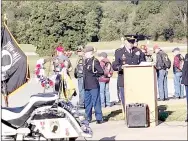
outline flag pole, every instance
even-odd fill
[[[3,86],[3,93],[6,107],[8,107],[8,98],[7,85],[5,79],[2,84]],[[4,15],[4,19],[3,17],[4,21],[4,25],[7,25],[7,21],[8,19],[6,15],[6,12]]]
[[[6,15],[6,12],[4,15],[4,24],[7,25],[7,21],[8,19]]]

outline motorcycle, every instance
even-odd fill
[[[2,119],[1,117],[2,125],[2,140],[32,140],[75,140],[79,137],[90,138],[92,137],[92,131],[87,120],[85,120],[84,116],[80,114],[74,106],[70,103],[60,99],[60,95],[62,87],[61,75],[57,75],[55,86],[55,91],[50,93],[40,93],[31,96],[29,102],[25,105],[21,107],[17,107],[13,108],[2,107]]]

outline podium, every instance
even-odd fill
[[[150,65],[143,64],[145,65],[124,65],[124,85],[125,105],[125,108],[127,104],[136,103],[143,103],[147,104],[149,108],[149,112],[150,126],[157,126],[158,124],[158,116],[157,97],[157,88],[156,71],[153,65],[149,64]],[[126,111],[125,113],[125,118],[126,116]]]

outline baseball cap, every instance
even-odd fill
[[[107,58],[107,56],[108,56],[106,52],[101,52],[101,54],[100,52],[98,56],[101,57]]]
[[[57,51],[62,52],[64,51],[64,48],[62,46],[58,46],[56,49]]]
[[[92,46],[86,46],[84,49],[84,53],[89,52],[94,52],[95,50],[96,49]]]
[[[154,45],[153,50],[158,49],[160,49],[158,45]]]
[[[172,52],[176,51],[180,51],[180,48],[177,47],[173,49]]]

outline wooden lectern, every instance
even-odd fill
[[[158,116],[157,97],[157,88],[156,71],[153,65],[151,64],[147,65],[145,64],[143,65],[124,65],[124,86],[125,102],[125,106],[126,108],[126,104],[135,103],[144,103],[148,105],[150,114],[149,113],[150,121],[150,126],[157,126],[158,124]],[[125,114],[126,116],[126,111]]]

